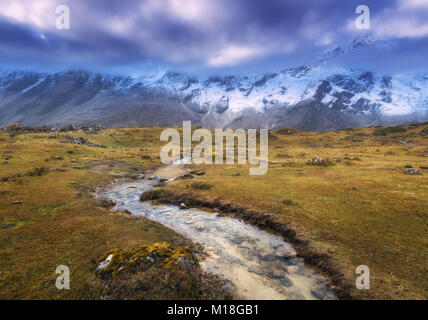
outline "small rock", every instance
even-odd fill
[[[283,247],[278,248],[276,252],[276,255],[285,259],[289,259],[294,258],[298,255],[297,254],[295,250],[291,248],[286,248],[285,246],[281,246]]]
[[[315,156],[317,157],[313,157],[309,162],[309,164],[316,165],[322,165],[326,164],[326,160],[323,158],[319,157]]]
[[[182,209],[187,209],[187,207],[184,203],[180,203],[179,208]]]
[[[404,173],[408,174],[417,175],[419,174],[419,171],[415,169],[408,169],[404,170]]]
[[[18,201],[13,201],[12,204],[14,205],[18,205],[23,204],[23,201],[17,200]]]
[[[277,260],[279,258],[275,255],[270,254],[266,255],[259,255],[259,258],[260,260],[268,262]]]
[[[16,227],[16,225],[14,224],[8,224],[0,226],[0,229],[11,229]]]
[[[291,280],[286,276],[284,276],[280,281],[281,284],[286,287],[291,287],[293,284]]]
[[[251,267],[248,267],[248,271],[251,273],[253,273],[258,275],[262,275],[265,273],[257,267],[253,266],[249,266]]]
[[[323,300],[325,296],[327,293],[328,289],[325,285],[319,284],[311,290],[311,294],[318,299]]]
[[[334,295],[335,294],[331,292],[327,292],[323,299],[324,300],[338,300],[338,298]]]
[[[289,292],[291,293],[287,293],[287,299],[290,300],[306,300],[304,296],[300,293],[296,292]]]
[[[98,265],[97,270],[98,271],[102,271],[106,269],[110,264],[112,260],[114,255],[112,254],[110,254],[107,258],[107,259],[103,261]]]
[[[191,263],[190,259],[184,257],[180,257],[176,262],[177,265],[179,265],[180,269],[187,272],[191,271],[193,268],[192,261]]]
[[[137,180],[144,179],[145,175],[144,177],[144,174],[136,174],[132,175],[132,178]]]
[[[284,272],[277,268],[272,268],[267,274],[268,277],[272,279],[282,279],[284,276]]]
[[[226,291],[230,293],[234,293],[236,291],[236,287],[231,281],[227,280],[225,280],[223,286],[223,287]]]

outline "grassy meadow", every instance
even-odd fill
[[[200,198],[219,199],[275,217],[280,222],[291,226],[318,251],[327,253],[338,267],[351,287],[355,288],[355,268],[360,265],[368,265],[371,272],[371,289],[363,291],[352,289],[351,296],[358,299],[428,299],[428,124],[390,128],[370,128],[339,130],[334,132],[312,133],[289,130],[272,131],[269,140],[269,172],[262,176],[250,176],[247,165],[211,165],[191,166],[206,171],[205,175],[169,183],[165,188],[174,193],[186,193]],[[159,157],[161,143],[159,139],[162,128],[103,129],[99,134],[60,133],[54,138],[48,133],[25,133],[11,137],[5,132],[0,133],[0,266],[0,299],[99,299],[103,293],[103,283],[95,274],[96,266],[105,253],[117,248],[131,248],[163,242],[176,246],[188,244],[186,239],[157,223],[118,212],[111,212],[94,199],[93,194],[99,187],[106,186],[115,179],[130,177],[161,165]],[[68,265],[71,271],[71,290],[60,291],[55,288],[55,270],[58,265]],[[88,138],[91,143],[105,145],[109,148],[70,144],[64,135]],[[324,163],[317,165],[311,164],[310,160],[316,156],[324,158]],[[416,175],[403,172],[410,166],[420,172]],[[207,188],[194,187],[198,181],[211,187]],[[152,296],[156,298],[175,297],[170,294]]]

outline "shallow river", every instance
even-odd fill
[[[294,258],[295,252],[292,246],[285,242],[281,238],[260,230],[241,221],[233,218],[223,217],[197,209],[189,209],[183,210],[176,206],[169,205],[155,206],[146,202],[142,203],[138,200],[143,192],[151,190],[159,181],[155,179],[119,182],[104,192],[104,198],[117,202],[115,209],[126,209],[134,216],[142,216],[160,223],[174,230],[195,242],[203,245],[209,256],[200,262],[203,270],[219,275],[233,286],[239,296],[245,299],[336,299],[335,295],[324,278],[304,265],[300,259]]]

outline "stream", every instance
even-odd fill
[[[103,197],[116,203],[115,210],[128,210],[133,216],[142,216],[162,224],[174,230],[189,239],[202,245],[209,256],[200,262],[201,267],[204,271],[219,275],[231,285],[240,298],[251,300],[329,300],[337,298],[327,281],[319,274],[308,268],[300,259],[296,258],[294,248],[279,237],[260,230],[237,219],[228,217],[222,217],[215,213],[210,213],[196,209],[181,209],[177,206],[171,205],[153,205],[147,202],[140,202],[140,197],[143,192],[152,190],[159,180],[155,179],[143,179],[134,181],[120,181],[104,191]]]

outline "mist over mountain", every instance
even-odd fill
[[[284,69],[276,72],[210,76],[203,78],[181,72],[166,71],[158,73],[147,73],[141,77],[119,76],[74,70],[54,73],[42,73],[22,71],[0,72],[0,126],[5,126],[12,122],[19,122],[25,125],[38,126],[42,125],[55,126],[98,124],[110,127],[145,126],[168,126],[181,125],[183,120],[191,120],[194,124],[210,128],[267,128],[272,129],[288,127],[312,131],[333,130],[343,128],[373,125],[388,125],[428,121],[428,71],[387,73],[359,68],[349,68],[349,60],[358,65],[359,58],[391,46],[390,42],[378,42],[367,36],[354,39],[345,45],[333,47],[320,53],[317,64]]]

